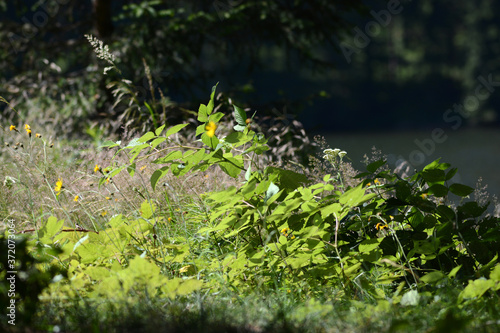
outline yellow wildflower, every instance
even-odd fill
[[[10,125],[9,129],[11,130],[9,131],[14,131],[18,132],[18,131],[15,125]]]
[[[171,222],[173,220],[171,219],[173,218],[169,217],[167,218],[168,222]]]
[[[79,197],[77,194],[74,198],[74,202],[78,202],[79,198]]]
[[[376,228],[377,230],[381,230],[388,227],[387,224],[377,223]]]
[[[110,200],[111,198],[107,196],[108,197],[105,197],[106,200]]]
[[[26,131],[27,130],[30,130],[31,129],[29,125],[27,124],[26,123],[24,127]]]
[[[212,137],[215,135],[215,130],[217,129],[217,125],[212,121],[210,121],[205,127],[207,136]]]
[[[56,192],[60,192],[63,187],[62,184],[62,178],[59,178],[56,183],[56,187],[54,187],[54,189]]]
[[[37,133],[36,132],[36,136],[35,134],[36,138],[40,138],[43,136],[41,134]]]
[[[375,179],[374,182],[374,184],[379,185],[380,183],[381,182],[377,179]]]
[[[29,137],[31,137],[31,133],[32,133],[31,129],[26,129],[26,131]]]
[[[94,168],[94,173],[97,173],[101,168],[97,163]]]
[[[295,240],[295,236],[293,235],[289,238],[293,240],[294,238]]]
[[[107,215],[107,211],[102,211],[101,214],[101,216],[105,217],[103,216]]]
[[[428,193],[423,193],[422,195],[421,193],[421,198],[424,199],[426,199],[428,195],[426,194]]]

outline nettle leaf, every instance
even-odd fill
[[[156,205],[153,203],[147,200],[145,200],[141,205],[140,213],[143,218],[148,219],[152,217],[156,209]]]
[[[459,196],[464,197],[468,196],[470,194],[474,191],[474,189],[468,186],[461,184],[452,184],[449,188],[450,192]]]
[[[168,137],[179,132],[180,130],[189,125],[190,124],[180,124],[173,126],[169,128],[165,134],[165,137]]]
[[[64,223],[64,220],[62,220],[58,221],[56,217],[52,216],[47,220],[47,221],[44,226],[40,229],[39,234],[40,238],[46,240],[50,239],[56,235],[61,229]]]
[[[242,126],[245,127],[246,127],[246,118],[247,120],[246,112],[241,108],[233,104],[234,110],[234,117],[237,124]]]

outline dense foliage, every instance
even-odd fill
[[[63,209],[68,221],[52,216],[35,225],[32,236],[17,243],[18,259],[22,264],[37,268],[18,275],[19,284],[37,280],[41,287],[29,297],[19,297],[19,307],[32,315],[38,306],[37,316],[26,317],[21,325],[55,325],[70,329],[78,317],[69,320],[61,318],[61,311],[96,311],[102,315],[88,327],[108,327],[117,313],[124,313],[129,305],[141,299],[155,309],[162,304],[182,304],[193,297],[208,297],[213,301],[224,295],[239,299],[255,295],[274,293],[292,294],[296,302],[309,301],[313,306],[315,298],[323,298],[327,304],[353,299],[377,306],[378,312],[393,306],[414,307],[424,304],[434,295],[435,303],[450,286],[461,291],[454,294],[456,307],[471,307],[477,302],[498,301],[500,285],[499,242],[500,218],[484,214],[487,206],[463,199],[456,208],[447,201],[452,194],[465,199],[474,191],[469,186],[448,183],[457,170],[437,160],[412,176],[402,177],[385,167],[385,161],[377,160],[365,166],[367,170],[349,181],[340,170],[347,153],[338,149],[325,149],[322,157],[333,171],[324,175],[321,181],[283,167],[268,165],[263,157],[269,149],[265,135],[253,130],[252,117],[239,107],[233,104],[234,127],[221,130],[224,113],[215,110],[215,85],[208,103],[199,107],[195,141],[185,145],[174,138],[189,124],[159,127],[127,142],[104,142],[103,147],[114,151],[115,161],[105,168],[96,165],[93,172],[99,175],[99,187],[111,186],[123,171],[130,176],[142,178],[138,164],[145,161],[154,166],[148,185],[142,186],[144,200],[133,214],[116,213],[108,219],[101,213],[103,220],[89,216],[91,222],[80,226],[68,210]],[[200,194],[201,206],[176,214],[175,202],[179,199],[165,179],[169,173],[181,178],[215,168],[240,181],[235,186]],[[25,125],[29,139],[26,143],[27,153],[19,153],[19,144],[11,152],[27,159],[37,146],[38,134],[33,139],[30,126]],[[60,178],[51,190],[56,202],[62,206],[67,191]],[[307,317],[301,317],[297,308],[297,330]],[[186,325],[200,325],[197,318],[186,319]],[[333,310],[330,304],[319,307],[325,314]],[[2,282],[9,265],[4,257]],[[124,164],[115,158],[124,153],[127,160]],[[159,191],[164,203],[153,197]],[[20,181],[11,177],[10,187]],[[180,319],[173,315],[173,326]],[[120,320],[113,325],[122,325],[126,320]],[[53,276],[49,288],[44,288]]]

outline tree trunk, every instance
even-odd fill
[[[113,26],[111,18],[111,0],[92,0],[93,4],[94,24],[96,30],[99,38],[105,38],[111,35],[113,31]]]

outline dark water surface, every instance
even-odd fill
[[[373,146],[382,151],[383,155],[387,155],[389,164],[394,167],[398,160],[406,160],[415,168],[420,170],[429,163],[441,157],[441,162],[446,162],[459,169],[457,175],[453,180],[475,188],[477,181],[481,176],[483,185],[488,184],[488,193],[500,196],[500,128],[472,128],[455,131],[451,130],[442,132],[438,130],[419,131],[363,133],[355,133],[329,134],[324,137],[332,148],[339,148],[345,150],[353,163],[354,167],[360,170],[364,170],[361,162],[364,154],[369,154]]]

